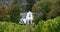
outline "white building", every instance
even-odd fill
[[[32,24],[33,17],[32,12],[29,11],[26,16],[27,25],[28,24]]]
[[[19,23],[22,24],[32,24],[33,17],[32,12],[28,11],[30,12],[26,13],[26,16],[22,15],[25,16],[21,18]]]
[[[26,19],[22,18],[22,20],[21,18],[19,23],[22,24],[26,24]]]

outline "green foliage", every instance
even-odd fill
[[[60,16],[60,4],[59,3],[60,3],[60,0],[41,0],[35,4],[34,4],[34,6],[32,7],[32,12],[34,12],[34,13],[39,13],[37,15],[34,15],[34,19],[35,19],[34,21],[37,23],[37,21],[41,20],[42,19],[42,20],[52,19],[58,16]],[[42,13],[42,15],[39,14]],[[38,17],[39,16],[39,17]],[[36,18],[36,19],[35,18]],[[35,20],[36,20],[36,21]]]
[[[47,15],[48,15],[47,18],[54,18],[58,16],[60,16],[60,7],[55,7],[57,8],[53,8]]]
[[[10,20],[11,20],[11,22],[18,23],[20,18],[20,7],[19,7],[19,1],[18,0],[16,0],[15,2],[13,2],[13,6],[11,7],[11,10],[10,10]],[[17,1],[17,2],[16,1]],[[15,2],[16,2],[16,3]],[[14,4],[15,3],[15,4]]]
[[[37,13],[39,14],[35,15],[34,16],[34,20],[35,18],[34,22],[36,20],[37,21],[42,20],[46,20],[47,18],[47,14],[50,10],[51,12],[51,8],[53,4],[53,2],[49,1],[45,0],[47,1],[40,0],[42,1],[40,1],[35,4],[34,5],[32,8],[32,12]],[[35,23],[37,23],[36,21]]]
[[[5,21],[9,19],[7,19],[8,13],[9,9],[8,11],[9,7],[7,6],[4,5],[0,6],[0,21]]]
[[[31,30],[29,31],[33,32],[35,31],[32,26],[33,25],[21,25],[14,23],[8,22],[4,21],[6,22],[0,22],[0,32],[28,32],[29,30],[30,28]]]
[[[38,25],[36,27],[35,31],[38,32],[60,32],[60,17],[58,17],[54,19],[50,19],[46,21],[40,21]]]
[[[22,25],[14,24],[16,23],[6,22],[0,22],[0,32],[25,32],[26,28],[26,26]]]
[[[42,16],[38,15],[35,14],[34,17],[33,22],[36,24],[38,24],[39,21],[42,20]]]
[[[42,1],[38,2],[35,4],[34,5],[32,8],[33,13],[34,12],[39,12],[37,11],[42,12],[44,11],[45,12],[49,12],[51,9],[51,7],[53,3],[50,1]]]
[[[13,4],[17,4],[19,1],[20,0],[13,0]]]
[[[56,0],[56,1],[52,7],[51,10],[47,15],[48,15],[47,18],[55,18],[56,16],[60,16],[60,3],[59,5],[60,0]]]
[[[26,5],[27,3],[26,7],[26,11],[31,11],[32,9],[32,7],[35,2],[35,0],[26,0]]]
[[[36,24],[34,28],[32,25],[20,25],[15,23],[7,22],[0,22],[0,32],[28,32],[29,30],[32,32],[60,32],[60,17],[56,17],[55,19],[50,19],[46,21],[40,21],[37,25]],[[30,29],[31,29],[32,30],[30,30]]]
[[[0,15],[0,20],[1,22],[5,21],[9,22],[7,21],[10,21],[10,16],[9,15],[5,15],[5,16]]]
[[[10,18],[12,19],[9,19],[13,22],[18,23],[19,21],[20,12],[19,7],[14,7],[10,12]]]

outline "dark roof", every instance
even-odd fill
[[[19,15],[23,17],[21,18],[26,18],[27,13],[22,13]]]

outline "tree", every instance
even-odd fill
[[[59,16],[60,16],[60,7],[56,7],[50,11],[47,15],[48,15],[47,18],[47,19],[51,19],[56,17]]]
[[[51,8],[53,4],[53,2],[49,1],[46,0],[46,1],[44,1],[42,0],[39,2],[36,3],[36,4],[34,4],[34,6],[32,7],[32,11],[33,13],[39,13],[33,17],[36,17],[34,18],[36,20],[38,19],[38,21],[36,21],[36,24],[39,20],[47,20],[46,18],[47,18],[47,13],[49,13],[49,11],[51,11]],[[38,16],[40,16],[38,17]],[[35,18],[36,18],[36,19]]]
[[[51,10],[51,6],[54,4],[50,1],[46,1],[48,0],[44,1],[40,0],[42,1],[38,2],[35,4],[34,5],[32,8],[33,13],[34,12],[38,12],[43,11],[47,13]]]
[[[35,1],[36,0],[26,0],[27,5],[26,6],[26,11],[30,11],[28,10],[32,11],[32,6],[34,5]]]
[[[52,7],[51,10],[47,15],[48,15],[47,18],[50,18],[48,19],[53,18],[54,18],[58,16],[60,16],[60,0],[56,0],[56,1]]]
[[[13,5],[11,8],[10,14],[10,18],[11,22],[18,23],[20,18],[20,11],[19,7],[20,9],[19,4],[19,0],[15,0],[17,1],[14,1],[12,5]]]
[[[0,6],[0,21],[3,21],[1,22],[8,20],[6,18],[7,16],[5,15],[8,15],[8,7],[6,6]]]

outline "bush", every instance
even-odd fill
[[[25,31],[24,28],[25,30],[25,26],[23,25],[19,25],[14,23],[8,22],[0,22],[0,32],[20,32]]]
[[[46,21],[40,21],[38,25],[36,27],[35,31],[38,32],[60,32],[60,17],[58,17],[54,19],[50,19]]]
[[[9,15],[5,15],[5,16],[0,15],[0,20],[1,22],[5,21],[9,21],[8,22],[10,21],[10,16]],[[2,21],[2,20],[3,20],[4,21]]]
[[[60,32],[60,17],[56,17],[55,19],[50,19],[46,21],[41,21],[36,25],[34,26],[36,27],[32,27],[32,25],[20,25],[15,23],[7,22],[0,22],[0,32],[26,32],[30,30],[31,28],[31,32]]]

